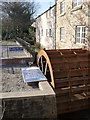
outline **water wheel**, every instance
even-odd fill
[[[57,108],[58,115],[59,114],[65,113],[69,112],[76,111],[84,109],[87,109],[90,105],[89,106],[90,100],[90,63],[90,52],[84,49],[62,49],[60,50],[41,50],[38,55],[37,64],[46,77],[47,77],[48,81],[53,88],[56,94]]]

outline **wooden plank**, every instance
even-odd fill
[[[68,64],[72,63],[70,64],[74,63],[74,64],[78,62],[79,64],[80,60],[83,64],[84,61],[88,63],[89,65],[90,59],[90,58],[86,57],[82,58],[73,57],[72,59],[72,57],[68,58],[70,57],[66,58],[62,57],[58,56],[60,57],[56,56],[54,58],[50,57],[50,60],[52,65],[56,64],[60,65],[59,64],[69,63]]]
[[[61,60],[57,61],[57,58],[55,62],[55,63],[52,64],[52,67],[54,71],[56,70],[69,69],[73,69],[82,68],[86,67],[84,68],[88,67],[86,68],[90,67],[90,63],[89,65],[90,61],[90,60],[86,59],[87,60],[83,60],[77,61],[79,60],[73,60],[75,61],[72,60],[68,61],[70,60],[66,61],[65,60],[63,61],[64,60],[60,61]]]
[[[84,67],[82,68],[86,67],[90,67],[90,60],[86,60],[84,61],[80,61],[80,67]]]
[[[54,52],[58,51],[56,52],[62,52],[66,53],[71,52],[81,52],[79,53],[87,52],[87,50],[85,49],[59,49],[55,50],[46,50],[47,53]]]
[[[61,104],[67,102],[68,103],[69,101],[69,103],[73,101],[83,100],[86,99],[86,96],[82,94],[74,94],[71,96],[62,96],[56,97],[57,103],[57,104]]]
[[[79,99],[75,101],[66,102],[57,104],[57,105],[59,109],[60,111],[60,109],[64,109],[68,107],[70,108],[77,107],[82,105],[86,105],[88,101],[87,99],[83,99],[81,100]]]
[[[78,55],[74,54],[62,54],[62,51],[61,53],[59,52],[57,53],[53,54],[55,53],[48,53],[49,57],[54,57],[52,56],[59,57],[60,56],[61,58],[64,57],[62,58],[67,57],[76,57]]]
[[[58,96],[57,98],[56,96],[57,104],[68,102],[66,103],[70,102],[71,99],[70,96]]]
[[[80,106],[71,106],[73,107],[69,106],[67,108],[61,109],[57,106],[57,113],[58,115],[66,113],[73,112],[81,110],[88,109],[89,108],[87,103],[87,105],[83,104],[78,105]]]
[[[56,87],[54,88],[58,89],[56,88],[68,87],[69,85],[68,81],[64,81],[62,82],[58,82],[56,83],[55,81],[55,85]]]
[[[83,80],[87,81],[88,85],[90,82],[89,83],[90,79],[90,76],[86,77],[88,76],[84,77],[74,77],[76,78],[72,77],[74,78],[61,79],[55,79],[55,83],[58,84],[62,83],[63,82],[68,82],[71,81],[69,82],[78,81],[85,81]]]
[[[54,51],[56,52],[47,52],[48,56],[55,56],[53,55],[57,56],[61,56],[60,52]]]
[[[90,59],[90,56],[87,54],[78,55],[72,54],[63,55],[57,54],[53,54],[55,55],[49,55],[50,60],[51,59],[56,59],[54,58],[59,59],[57,58],[62,59],[66,59],[67,60],[72,59],[73,60],[74,58],[74,61],[76,57],[76,60],[85,59]]]
[[[73,86],[78,86],[86,84],[88,84],[88,81],[81,80],[83,81],[77,80],[79,81],[74,81],[70,82],[70,84],[73,88]],[[60,82],[62,83],[58,83],[56,84],[55,82],[56,88],[56,89],[59,88],[69,87],[69,82]]]
[[[57,63],[57,62],[53,64],[52,63],[52,67],[54,71],[57,70],[72,69],[80,68],[80,62],[75,63],[77,62],[61,62]]]
[[[78,94],[83,93],[85,91],[85,87],[89,92],[90,88],[89,86],[81,85],[83,86],[75,86],[71,88],[69,87],[63,88],[55,89],[55,92],[57,96],[63,96],[67,94],[68,95],[70,94],[68,93]]]
[[[67,70],[57,71],[53,71],[54,75],[55,80],[57,78],[66,78],[77,77],[88,76],[90,72],[90,68],[80,68],[82,69],[77,69]]]

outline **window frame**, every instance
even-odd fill
[[[76,34],[75,34],[76,42],[77,44],[85,44],[86,26],[76,26]],[[80,30],[77,32],[77,28],[79,28]],[[80,34],[80,36],[76,36]],[[84,31],[83,31],[83,28],[84,28]],[[84,35],[83,37],[82,35]],[[82,38],[84,38],[82,39]],[[77,40],[78,39],[78,40]],[[83,40],[83,41],[82,41]]]
[[[72,8],[75,8],[78,7],[82,5],[83,0],[72,0]],[[79,4],[79,3],[81,3]],[[80,1],[81,1],[81,2]],[[76,4],[76,5],[75,5]]]
[[[60,2],[60,14],[64,14],[65,12],[66,5],[65,4],[65,0],[61,1],[63,2]],[[62,8],[63,8],[63,9],[62,10]]]
[[[64,41],[65,38],[65,28],[64,27],[60,27],[60,39],[61,41]],[[62,30],[64,30],[64,32]],[[62,33],[64,33],[62,34]],[[62,37],[62,36],[64,36]],[[62,39],[63,38],[63,39]]]

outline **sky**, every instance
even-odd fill
[[[40,7],[38,11],[37,16],[41,14],[46,11],[49,7],[54,5],[56,3],[54,1],[56,0],[50,0],[52,1],[48,0],[45,0],[48,2],[46,2],[42,0],[42,1],[39,2]]]

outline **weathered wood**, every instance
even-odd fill
[[[78,78],[80,77],[76,78],[73,78],[69,80],[70,79],[62,79],[58,80],[60,79],[55,79],[56,87],[56,88],[60,88],[69,86],[69,82],[70,82],[72,86],[77,86],[85,84],[90,84],[90,77],[86,78],[88,77],[84,77]]]
[[[58,71],[60,70],[54,71],[53,70],[54,77],[57,78],[65,78],[78,77],[82,77],[83,75],[83,77],[88,75],[90,72],[90,68],[83,68],[79,69],[75,69],[69,70],[64,70]]]
[[[45,61],[45,65],[43,66],[44,72],[46,76],[54,90],[56,94],[57,106],[57,113],[60,114],[75,111],[79,110],[86,109],[88,105],[88,102],[86,101],[90,101],[90,52],[84,49],[62,49],[60,50],[41,50],[39,54],[38,55],[38,61],[37,63],[40,68],[42,68],[42,64],[40,64],[42,55],[45,58],[43,61],[43,63],[45,59]],[[47,68],[48,65],[48,70]]]
[[[41,56],[41,61],[42,73],[43,71],[43,61]]]

